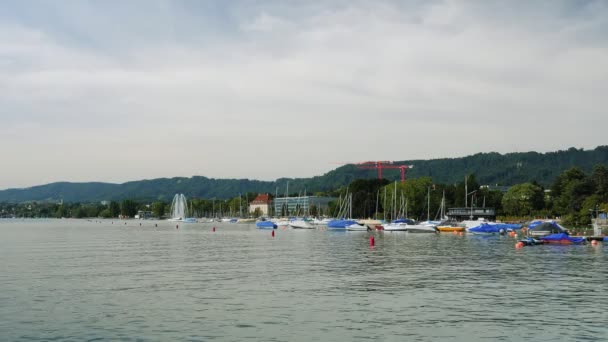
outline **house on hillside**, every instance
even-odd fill
[[[256,209],[259,209],[259,213],[261,213],[261,216],[268,216],[269,212],[270,204],[271,202],[269,194],[258,194],[258,195],[249,205],[249,212],[252,213],[256,212]]]

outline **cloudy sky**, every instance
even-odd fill
[[[306,177],[325,173],[344,161],[423,159],[462,156],[479,152],[553,151],[570,147],[587,148],[608,144],[608,2],[604,1],[318,1],[14,1],[2,1],[0,13],[0,143],[2,150],[0,189],[36,185],[56,181],[98,181],[115,182],[162,177],[201,175],[218,178],[248,178],[270,180],[280,177]]]

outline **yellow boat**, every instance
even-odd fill
[[[465,232],[465,227],[457,226],[438,226],[437,229],[441,232]]]

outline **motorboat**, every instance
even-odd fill
[[[330,230],[344,230],[349,226],[357,223],[353,220],[343,219],[336,219],[329,222],[328,223],[327,228]]]
[[[464,232],[466,231],[466,227],[462,224],[452,220],[446,219],[447,220],[440,221],[436,226],[438,231],[441,232]]]
[[[518,224],[496,223],[483,223],[478,226],[466,229],[466,231],[473,234],[482,235],[490,235],[499,234],[504,235],[509,231],[513,231],[517,229],[521,229],[522,226]]]
[[[586,244],[586,237],[571,237],[568,233],[564,232],[565,233],[560,233],[552,234],[545,236],[539,238],[545,243],[552,244]]]
[[[332,219],[328,218],[325,218],[321,219],[315,218],[314,220],[313,218],[312,224],[314,225],[327,226],[328,224]]]
[[[568,231],[556,222],[552,220],[546,221],[538,220],[531,222],[528,226],[528,230],[527,235],[534,237],[540,237],[549,235],[554,234],[565,233]]]
[[[256,222],[256,228],[259,229],[276,229],[277,227],[277,225],[271,221],[263,220],[264,221],[260,221]]]
[[[488,221],[487,219],[483,218],[479,218],[476,220],[465,220],[460,223],[466,227],[464,228],[473,228],[485,223],[490,224],[495,222]]]
[[[431,225],[422,224],[418,224],[414,221],[410,219],[398,219],[388,224],[382,225],[383,231],[403,231],[413,233],[436,233],[437,231],[436,227]]]
[[[295,220],[289,222],[289,226],[294,229],[315,229],[315,225],[314,227],[312,224],[305,220]]]
[[[366,231],[371,230],[366,225],[359,223],[355,223],[346,227],[346,230],[351,231]]]
[[[289,221],[287,220],[279,220],[275,222],[278,227],[288,227],[289,225]]]

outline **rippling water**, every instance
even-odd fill
[[[501,340],[521,341],[608,340],[608,295],[607,246],[539,246],[514,249],[514,238],[392,233],[375,233],[376,246],[370,250],[368,232],[336,232],[316,230],[278,230],[274,239],[267,230],[256,230],[253,225],[215,224],[217,231],[212,233],[210,224],[182,224],[177,231],[174,223],[149,221],[123,221],[48,220],[41,221],[0,220],[0,340],[13,341],[48,340],[114,340],[329,341],[371,340],[388,341],[436,340],[443,338],[456,341]]]

